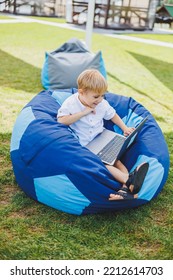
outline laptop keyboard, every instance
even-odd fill
[[[121,137],[119,137],[115,136],[101,151],[97,154],[103,162],[104,160],[105,162],[110,163],[115,159],[119,152],[124,142],[124,139]]]

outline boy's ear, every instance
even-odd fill
[[[79,94],[83,95],[84,91],[82,89],[78,89]]]

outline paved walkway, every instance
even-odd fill
[[[127,40],[131,41],[140,42],[147,44],[153,45],[166,47],[173,48],[173,43],[171,43],[155,40],[141,38],[124,35],[110,34],[105,34],[105,36],[107,36],[120,39],[123,40]]]
[[[153,45],[166,47],[171,48],[173,48],[173,43],[171,43],[155,40],[147,39],[136,37],[135,38],[135,34],[173,34],[173,30],[155,29],[152,31],[144,31],[140,32],[134,31],[121,31],[105,29],[94,28],[92,32],[97,33],[104,34],[102,35],[122,40],[126,40],[138,42]],[[85,32],[85,27],[72,24],[62,23],[51,22],[43,20],[39,20],[28,17],[22,16],[17,16],[14,15],[10,16],[13,19],[6,19],[0,20],[0,24],[4,24],[8,23],[12,24],[19,23],[28,23],[35,22],[41,24],[53,26],[58,26],[56,27],[62,28],[69,29],[77,31],[81,31]],[[128,36],[128,34],[134,34],[134,36]]]

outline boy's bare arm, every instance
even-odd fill
[[[121,128],[124,133],[125,136],[127,136],[133,132],[134,128],[130,127],[127,127],[117,113],[115,113],[114,117],[111,119],[113,123],[114,123]]]
[[[93,108],[87,107],[82,111],[74,114],[62,116],[61,117],[57,117],[58,122],[66,125],[72,125],[70,124],[74,123],[83,117],[87,115],[92,112],[94,113],[95,111]]]

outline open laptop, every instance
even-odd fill
[[[102,133],[95,137],[86,147],[87,148],[92,152],[98,156],[105,163],[111,165],[113,165],[115,161],[121,157],[127,149],[134,141],[138,133],[139,133],[147,119],[147,118],[148,117],[144,118],[130,135],[126,137],[122,135],[109,130],[108,129],[104,129]]]

